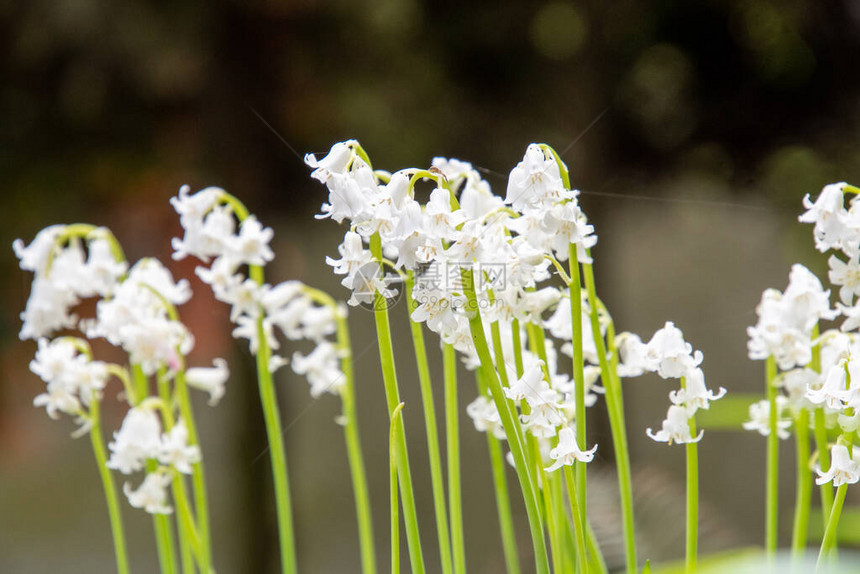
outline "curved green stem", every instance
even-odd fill
[[[769,433],[767,441],[766,505],[766,524],[765,549],[769,556],[773,556],[777,550],[778,532],[778,452],[779,444],[778,429],[777,390],[773,383],[777,373],[776,363],[773,357],[768,357],[766,364],[766,395],[769,402]]]
[[[261,309],[256,322],[258,346],[256,356],[256,366],[259,391],[269,445],[274,485],[282,569],[283,574],[295,574],[297,569],[291,500],[286,457],[281,419],[272,374],[269,368],[271,352],[264,325],[264,315]],[[251,278],[259,285],[264,284],[263,269],[258,266],[251,266],[250,271]]]
[[[209,512],[203,459],[192,465],[192,484],[196,517],[196,527],[200,540],[200,569],[204,574],[208,574],[212,569],[212,562]],[[175,393],[178,403],[181,416],[188,432],[188,445],[200,447],[200,442],[186,380],[184,369],[180,369],[174,377]]]
[[[836,545],[836,535],[839,521],[847,489],[847,484],[843,483],[837,489],[835,499],[833,505],[827,524],[816,566],[816,573],[820,570]]]
[[[397,455],[398,473],[410,559],[413,574],[423,574],[425,570],[420,538],[416,509],[403,420],[399,417],[396,421],[392,419],[392,424],[399,426],[395,439]],[[374,295],[374,311],[383,380],[390,416],[392,415],[400,400],[386,299],[378,291]],[[370,241],[371,252],[378,263],[382,258],[381,240],[378,233],[373,235]]]
[[[462,509],[461,482],[460,470],[459,417],[458,401],[456,352],[453,346],[449,344],[443,344],[444,381],[446,420],[446,430],[448,477],[448,486],[454,571],[458,574],[466,574],[466,564]]]
[[[193,574],[194,568],[194,553],[192,549],[191,534],[189,527],[191,512],[185,494],[185,486],[182,477],[179,473],[173,473],[172,490],[176,506],[176,515],[180,558],[183,574]],[[164,408],[161,409],[164,429],[169,432],[174,426],[175,422],[171,408],[170,384],[166,376],[166,368],[161,366],[157,374],[157,384],[158,394]]]
[[[415,279],[411,270],[406,277],[404,286],[412,338],[415,354],[424,415],[431,477],[431,484],[439,545],[442,574],[452,573],[452,559],[448,521],[448,513],[446,505],[438,431],[432,385],[422,325],[412,320],[411,313],[416,307],[412,294]]]
[[[107,457],[101,433],[100,406],[99,402],[94,398],[91,403],[89,415],[92,422],[90,430],[91,441],[108,508],[118,574],[128,574],[129,570],[126,550],[124,530],[118,495],[110,471],[106,466]]]
[[[599,318],[599,311],[601,304],[596,295],[596,289],[592,264],[585,264],[583,270],[589,304],[589,314],[593,337],[596,344],[602,381],[606,390],[605,394],[616,461],[620,494],[627,574],[636,574],[638,569],[636,548],[631,467],[624,411],[621,381],[617,374],[618,355],[614,345],[614,324],[610,321],[607,330],[606,345],[601,332]],[[612,352],[610,361],[607,357],[607,345]]]
[[[493,477],[494,489],[507,574],[520,574],[519,559],[507,484],[506,471],[506,465],[500,441],[493,436],[491,432],[486,433]],[[489,397],[489,392],[481,370],[475,370],[475,376],[479,392],[483,396]]]
[[[352,350],[347,322],[341,314],[336,312],[338,344],[343,354],[341,361],[341,369],[344,374],[345,384],[340,391],[343,408],[345,438],[354,493],[361,552],[362,570],[363,574],[372,574],[376,572],[376,561],[371,508],[365,468],[359,433],[355,400],[355,387]]]
[[[812,478],[810,466],[809,423],[809,411],[802,408],[795,418],[796,438],[797,476],[795,510],[792,540],[792,553],[794,558],[802,558],[806,547],[812,488]]]
[[[469,321],[473,341],[493,399],[497,407],[512,453],[526,508],[535,555],[537,574],[548,574],[550,570],[539,509],[536,496],[535,486],[532,482],[520,437],[522,433],[518,418],[512,417],[506,403],[507,399],[500,384],[489,349],[481,318],[472,275],[469,271],[464,269],[462,273],[464,289],[471,314]]]

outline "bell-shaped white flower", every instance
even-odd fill
[[[343,354],[335,345],[327,341],[323,341],[317,345],[313,351],[306,355],[297,352],[293,354],[291,365],[293,370],[297,374],[306,376],[311,388],[311,396],[317,398],[326,391],[336,395],[346,382],[344,375],[340,368],[340,360]]]
[[[250,215],[241,223],[239,234],[229,238],[227,253],[231,258],[240,263],[250,265],[263,266],[274,258],[274,254],[269,245],[274,233],[271,228],[263,227],[255,215]]]
[[[555,462],[544,470],[551,472],[556,470],[565,465],[571,466],[577,461],[585,462],[587,463],[592,461],[597,448],[597,445],[586,451],[580,450],[577,444],[574,430],[569,427],[563,427],[558,434],[559,440],[558,445],[550,451],[550,456]]]
[[[690,412],[684,407],[676,405],[671,405],[668,410],[667,417],[663,422],[661,430],[653,432],[651,428],[646,429],[646,434],[652,439],[658,442],[666,442],[670,445],[674,443],[684,444],[685,443],[691,443],[700,441],[703,435],[702,429],[694,439],[691,435],[690,422]]]
[[[196,367],[187,369],[185,374],[187,386],[210,393],[209,405],[215,406],[225,394],[226,383],[229,377],[229,369],[226,361],[220,357],[213,360],[213,367]]]
[[[832,481],[833,485],[837,487],[843,484],[853,484],[860,481],[860,448],[853,446],[850,453],[847,447],[843,444],[837,443],[831,449],[831,465],[827,472],[823,472],[819,467],[815,469],[818,476],[815,484],[822,485]]]
[[[179,472],[185,474],[192,474],[192,465],[201,461],[201,452],[198,445],[188,445],[188,430],[181,418],[168,433],[162,435],[162,441],[158,451],[158,460],[165,465],[171,465]]]
[[[676,391],[670,391],[669,396],[671,402],[676,405],[686,406],[689,411],[693,412],[698,409],[709,409],[709,402],[722,398],[727,392],[725,388],[720,387],[716,394],[712,391],[708,390],[705,385],[704,373],[700,368],[696,368],[689,371],[684,377],[685,387]]]
[[[344,174],[349,163],[354,156],[353,148],[358,142],[355,140],[348,140],[343,142],[339,142],[333,145],[327,155],[321,159],[317,159],[314,154],[306,154],[304,158],[305,163],[314,170],[310,176],[324,184],[335,174]]]
[[[158,471],[147,474],[142,483],[136,490],[131,487],[130,483],[124,483],[123,490],[131,505],[136,508],[142,508],[147,512],[151,514],[171,514],[172,508],[168,503],[168,488],[172,481],[170,474],[163,471]]]
[[[806,223],[814,223],[814,235],[816,248],[822,252],[832,249],[841,249],[847,234],[845,220],[847,213],[844,207],[843,191],[846,184],[842,182],[825,186],[816,200],[812,202],[808,194],[803,198],[803,206],[808,210],[798,217],[798,221]]]
[[[126,474],[143,469],[146,460],[156,458],[160,452],[161,444],[161,425],[157,415],[150,410],[135,407],[129,410],[121,426],[120,430],[114,433],[114,441],[108,445],[111,452],[111,456],[106,466]]]
[[[841,301],[847,305],[852,305],[855,297],[860,295],[860,260],[851,257],[848,261],[844,261],[835,255],[832,255],[828,260],[830,270],[828,276],[832,284],[841,286],[839,292]]]
[[[652,369],[665,379],[683,377],[702,362],[703,358],[701,351],[693,351],[692,345],[685,341],[682,331],[671,322],[666,322],[665,326],[656,332],[646,347],[645,357],[650,364]]]
[[[476,430],[491,433],[496,439],[505,439],[505,434],[504,429],[501,422],[499,414],[494,402],[485,396],[479,396],[466,407],[466,412],[472,420]]]
[[[753,430],[764,436],[770,435],[770,404],[768,400],[761,400],[750,405],[749,410],[749,414],[750,420],[743,423],[742,425],[745,430]],[[778,438],[784,440],[790,436],[788,429],[792,426],[792,420],[786,416],[786,409],[789,403],[786,397],[779,395],[776,399],[777,417],[776,430]]]

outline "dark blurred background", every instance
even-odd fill
[[[148,254],[169,260],[169,239],[181,231],[168,200],[182,184],[222,186],[240,197],[276,234],[270,280],[299,278],[344,299],[345,294],[322,260],[335,253],[343,228],[312,219],[325,195],[296,154],[326,151],[334,141],[357,137],[380,169],[427,166],[434,155],[458,157],[479,166],[498,194],[529,142],[546,142],[563,152],[601,241],[595,250],[599,289],[620,328],[648,337],[667,320],[674,320],[703,352],[709,385],[738,393],[761,390],[763,366],[746,359],[746,329],[764,287],[785,288],[790,262],[801,261],[824,277],[826,262],[812,249],[811,229],[796,223],[802,197],[833,181],[860,181],[860,105],[856,62],[860,45],[860,2],[799,0],[466,2],[224,1],[196,3],[89,0],[0,1],[0,246],[4,298],[0,325],[0,572],[109,572],[113,561],[105,506],[88,442],[69,438],[73,424],[49,419],[30,405],[43,384],[26,369],[36,345],[16,339],[31,277],[17,270],[10,244],[52,223],[84,221],[111,226],[133,260]],[[278,558],[265,435],[248,353],[230,340],[227,313],[193,277],[193,262],[170,263],[175,273],[193,280],[197,297],[181,312],[199,340],[191,362],[208,365],[212,356],[227,356],[234,371],[225,400],[215,408],[197,404],[207,461],[218,572],[274,572]],[[304,572],[358,572],[357,533],[336,397],[312,400],[303,381],[284,368],[279,381],[295,504],[300,566]],[[660,424],[668,404],[665,382],[642,379],[626,383],[643,557],[672,560],[683,553],[683,451],[648,441],[643,428]],[[763,524],[764,438],[750,434],[709,432],[702,443],[703,551],[761,543]],[[370,314],[356,308],[351,317],[359,377],[359,413],[370,477],[381,565],[387,548],[387,421]],[[464,507],[470,572],[500,572],[503,567],[485,444],[462,409],[475,395],[474,382],[462,372],[461,423],[464,446]],[[403,309],[394,309],[399,368],[428,567],[438,571],[421,408]],[[618,530],[611,443],[602,402],[592,409],[590,439],[601,444],[590,485],[593,516],[608,554],[618,553]],[[135,572],[155,572],[154,544],[148,516],[124,506]],[[782,500],[787,511],[793,496],[792,445],[785,443]],[[524,564],[531,551],[521,504],[514,499]],[[108,399],[106,428],[117,429],[124,409]],[[790,513],[782,512],[783,535],[790,531]]]

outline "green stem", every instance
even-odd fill
[[[184,483],[179,473],[174,473],[172,483],[172,490],[176,506],[176,515],[180,558],[183,574],[193,574],[194,562],[191,540],[191,534],[188,528],[190,520],[190,513],[185,496]],[[169,432],[176,425],[171,409],[171,402],[170,383],[166,376],[166,367],[160,367],[157,374],[157,384],[158,394],[165,408],[161,409],[165,431]]]
[[[209,512],[203,459],[192,465],[192,485],[195,509],[197,516],[196,527],[200,540],[200,569],[204,574],[208,574],[212,569],[211,565],[212,561]],[[186,380],[184,369],[180,369],[174,377],[175,393],[178,403],[181,416],[188,432],[188,445],[200,447],[200,442]]]
[[[256,355],[256,363],[259,392],[269,444],[279,531],[279,542],[282,570],[283,574],[296,574],[297,568],[290,491],[288,477],[287,462],[283,437],[283,431],[273,379],[269,366],[271,351],[264,328],[264,315],[261,309],[257,322],[257,331],[258,347]],[[251,266],[250,271],[251,278],[260,286],[264,283],[262,266]]]
[[[535,555],[537,574],[548,574],[550,570],[539,509],[535,491],[535,486],[532,482],[522,444],[519,438],[522,434],[518,418],[512,417],[506,403],[507,401],[495,370],[483,326],[472,275],[464,268],[462,276],[468,306],[472,314],[469,319],[471,334],[493,399],[497,407],[512,453],[526,508]]]
[[[836,535],[839,521],[847,489],[847,483],[843,483],[837,489],[835,499],[833,505],[826,527],[816,566],[816,572],[820,571],[829,555],[835,547],[836,543]]]
[[[582,320],[582,308],[580,272],[576,244],[569,244],[569,268],[570,282],[569,287],[572,327],[573,365],[573,373],[575,388],[575,421],[578,446],[581,451],[586,451],[586,428],[583,345]],[[577,460],[575,464],[578,501],[577,505],[581,515],[580,520],[584,524],[587,515],[586,480],[586,462]]]
[[[813,414],[814,420],[814,433],[817,453],[820,467],[827,470],[830,466],[830,452],[828,444],[827,431],[825,419],[825,413],[823,408],[816,408]],[[834,494],[831,481],[820,485],[820,490],[823,518],[823,523],[825,527],[829,519],[833,503]]]
[[[809,423],[809,411],[802,408],[795,418],[796,438],[797,472],[796,499],[792,541],[792,553],[794,558],[802,558],[806,547],[811,500],[812,486],[812,479],[810,466]]]
[[[350,469],[353,486],[360,542],[362,569],[363,574],[372,574],[376,572],[376,561],[371,508],[364,461],[359,433],[355,400],[355,387],[352,350],[347,322],[341,314],[335,313],[337,320],[337,332],[339,349],[344,353],[341,363],[341,369],[344,374],[345,384],[340,391],[345,422],[344,431]]]
[[[153,514],[152,516],[155,534],[160,567],[162,574],[176,574],[177,570],[174,542],[170,517],[165,514]],[[147,473],[154,472],[158,467],[156,460],[149,460],[146,465]]]
[[[120,506],[115,486],[110,471],[106,466],[106,453],[101,432],[100,407],[99,401],[94,398],[90,405],[90,417],[92,424],[90,431],[90,436],[97,465],[105,494],[110,521],[118,574],[128,574],[129,570],[126,550],[124,530]]]
[[[411,566],[413,574],[423,574],[425,570],[416,509],[403,420],[399,418],[391,423],[399,426],[395,437],[399,480]],[[390,417],[400,401],[388,312],[386,299],[377,291],[374,295],[374,312],[382,373]],[[381,266],[382,254],[381,238],[378,233],[371,237],[370,246],[373,256]]]
[[[466,568],[464,533],[463,529],[459,439],[458,402],[456,350],[449,344],[443,344],[444,381],[446,418],[446,430],[449,501],[454,570],[457,574],[465,574]]]
[[[397,444],[398,426],[397,422],[401,420],[400,412],[405,404],[401,403],[392,411],[389,433],[389,481],[390,503],[390,517],[391,569],[392,574],[399,574],[400,570],[399,509],[398,490],[398,479]]]
[[[177,570],[171,524],[168,516],[161,514],[154,514],[152,518],[154,529],[161,574],[175,574]],[[149,393],[149,386],[148,379],[139,364],[132,364],[130,369],[132,374],[138,403],[146,399]],[[156,460],[149,460],[146,464],[146,472],[150,473],[157,469],[158,465]]]
[[[627,574],[636,574],[638,570],[635,535],[632,482],[632,476],[624,412],[621,382],[617,374],[618,353],[614,351],[614,326],[610,320],[607,331],[608,347],[613,350],[610,362],[607,358],[607,348],[600,330],[599,315],[600,302],[597,298],[593,266],[587,263],[583,268],[589,304],[589,312],[593,338],[595,340],[604,388],[617,469],[621,504],[623,529],[625,544]]]
[[[579,494],[573,471],[569,465],[564,465],[564,474],[568,490],[568,496],[571,506],[572,515],[577,545],[577,555],[579,566],[579,572],[582,574],[588,573],[587,559],[588,555],[587,546],[585,541],[583,516],[578,506]]]
[[[518,553],[506,477],[506,465],[500,441],[493,436],[491,432],[486,433],[493,475],[494,487],[506,568],[507,574],[520,574],[520,570]],[[487,385],[483,378],[483,373],[476,369],[475,374],[480,394],[484,396],[489,396]]]
[[[769,418],[769,433],[767,443],[766,504],[766,522],[765,549],[769,556],[773,556],[777,550],[778,532],[778,454],[779,442],[778,431],[777,390],[773,383],[777,373],[776,363],[773,357],[768,357],[766,364],[766,393],[770,411]]]
[[[687,574],[696,571],[697,559],[698,537],[699,492],[698,469],[698,442],[688,442],[686,446],[687,499],[686,504],[686,556],[685,565]],[[689,417],[690,436],[695,437],[697,433],[695,415]],[[682,389],[685,387],[685,379],[681,378]]]
[[[450,574],[452,570],[452,560],[448,522],[448,514],[446,505],[438,430],[432,384],[422,326],[411,319],[411,313],[416,307],[412,294],[414,283],[414,274],[410,270],[405,281],[405,290],[409,319],[419,378],[419,383],[422,399],[430,465],[431,483],[440,553],[442,574]]]

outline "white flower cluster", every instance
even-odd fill
[[[79,318],[71,311],[83,299],[95,296],[110,296],[127,268],[126,262],[116,257],[109,239],[111,233],[102,228],[89,229],[85,239],[69,234],[70,225],[55,225],[43,229],[29,245],[25,246],[22,240],[18,239],[13,243],[13,249],[20,262],[21,269],[35,273],[30,296],[21,317],[23,324],[19,336],[22,340],[46,337],[59,330],[75,327]]]
[[[704,358],[700,350],[694,351],[691,344],[685,341],[682,331],[671,322],[667,322],[664,327],[656,332],[646,345],[636,335],[629,333],[619,335],[617,342],[619,356],[624,362],[619,367],[619,374],[626,376],[637,376],[647,372],[654,372],[664,379],[682,379],[682,389],[670,391],[669,396],[671,404],[661,429],[656,432],[649,428],[645,431],[649,437],[658,442],[677,443],[699,442],[704,433],[700,430],[697,436],[693,437],[691,431],[691,419],[698,409],[708,409],[711,401],[718,400],[725,395],[726,391],[722,386],[716,394],[706,388],[703,370],[699,366]]]
[[[157,414],[143,407],[135,407],[128,411],[119,431],[114,434],[114,441],[108,444],[111,454],[106,466],[127,475],[145,469],[149,460],[161,466],[147,469],[147,474],[139,489],[133,490],[128,482],[124,486],[124,490],[132,506],[145,509],[148,513],[169,513],[173,510],[167,503],[168,497],[167,488],[172,482],[172,469],[183,474],[191,474],[193,465],[201,460],[201,453],[198,446],[188,444],[188,430],[181,419],[166,433],[162,433],[161,423]]]
[[[307,377],[314,398],[325,392],[337,393],[345,382],[340,368],[341,350],[326,338],[336,332],[338,314],[346,313],[344,309],[331,305],[319,305],[306,292],[306,288],[300,281],[290,280],[273,286],[256,280],[251,270],[247,278],[242,272],[243,266],[262,267],[275,257],[269,245],[273,235],[271,228],[263,227],[254,215],[244,214],[234,198],[219,188],[209,187],[192,194],[188,186],[183,186],[171,202],[179,216],[185,237],[173,239],[174,259],[180,259],[191,255],[211,265],[196,267],[197,276],[211,287],[216,298],[231,306],[231,320],[237,325],[233,332],[234,337],[248,340],[251,351],[255,354],[259,351],[261,332],[269,349],[276,351],[281,348],[275,329],[291,340],[312,340],[316,346],[309,354],[293,353],[292,368],[296,373]],[[288,362],[283,356],[271,353],[268,369],[273,372]],[[189,371],[189,384],[207,385],[208,377],[198,378],[198,373]],[[237,231],[236,218],[242,218]],[[219,396],[213,393],[213,401]]]
[[[813,232],[816,248],[822,252],[838,251],[829,258],[829,278],[832,285],[839,288],[840,302],[831,310],[830,290],[825,290],[818,278],[799,263],[792,266],[788,288],[782,293],[773,289],[766,290],[757,309],[758,323],[748,329],[750,359],[772,358],[780,371],[772,384],[786,393],[777,397],[777,430],[779,438],[787,438],[791,422],[784,414],[787,409],[795,413],[823,409],[827,428],[839,427],[843,433],[854,433],[860,426],[860,365],[857,361],[860,345],[856,332],[860,324],[860,307],[856,299],[860,292],[860,214],[856,197],[851,199],[846,210],[845,193],[855,194],[860,190],[845,183],[826,185],[813,203],[808,195],[803,200],[804,211],[798,221],[815,224]],[[860,468],[852,460],[853,456],[845,446],[837,444],[832,447],[832,466],[827,473],[819,471],[819,484],[833,480],[835,485],[860,481]],[[766,435],[770,433],[770,406],[765,400],[750,406],[750,420],[743,427]],[[840,328],[825,330],[819,334],[819,323],[844,317]]]
[[[514,358],[512,320],[546,329],[563,342],[561,352],[572,355],[569,301],[561,288],[539,285],[550,279],[551,260],[566,261],[573,243],[579,261],[590,262],[588,251],[598,240],[577,202],[578,191],[567,189],[558,160],[546,146],[529,145],[522,161],[510,172],[505,199],[493,194],[490,186],[470,164],[456,159],[434,158],[430,170],[406,169],[391,173],[373,170],[367,157],[356,140],[336,143],[322,160],[310,154],[304,159],[313,170],[311,176],[327,186],[329,196],[318,217],[350,223],[339,249],[340,259],[326,259],[352,293],[349,304],[370,303],[376,292],[387,298],[395,295],[379,265],[414,274],[412,321],[421,322],[462,354],[469,369],[479,366],[468,321],[479,310],[489,334],[491,324],[498,323],[506,359]],[[574,413],[573,382],[557,370],[554,341],[546,340],[546,365],[526,349],[520,349],[525,367],[521,378],[508,366],[508,379],[516,382],[507,391],[510,400],[526,402],[530,412],[523,416],[524,427],[544,442],[569,426]],[[479,397],[466,408],[477,429],[503,436],[496,406],[485,397]],[[588,317],[583,312],[585,356],[596,365],[597,360]],[[415,182],[428,178],[437,181],[425,204],[415,199]],[[478,309],[472,309],[466,297],[464,280],[470,282],[476,293]],[[589,388],[596,381],[599,369],[590,365],[587,374]],[[569,440],[560,443],[558,457],[568,456]],[[541,314],[554,308],[553,315],[545,322]],[[594,450],[577,455],[590,460]],[[526,330],[520,331],[519,339],[526,342]],[[594,394],[588,393],[587,403],[594,403]],[[377,240],[381,253],[372,251]]]
[[[110,377],[108,366],[104,362],[92,360],[85,342],[69,337],[61,337],[51,341],[46,338],[40,338],[34,360],[30,362],[30,369],[46,383],[46,392],[35,397],[33,404],[38,407],[45,407],[50,418],[58,418],[58,411],[76,417],[81,427],[78,433],[86,433],[90,427],[90,422],[85,415],[85,408],[94,400],[99,400],[101,392]],[[81,352],[83,347],[87,352]]]
[[[145,508],[149,512],[169,512],[166,487],[170,482],[171,468],[186,474],[191,473],[191,465],[201,460],[199,446],[188,444],[188,431],[181,420],[164,435],[157,414],[138,406],[147,402],[148,382],[142,386],[132,383],[129,368],[93,360],[88,341],[66,335],[49,340],[59,330],[78,330],[89,339],[103,338],[128,354],[131,365],[140,369],[144,382],[157,372],[169,382],[184,371],[184,358],[193,348],[194,338],[176,314],[175,306],[186,303],[192,295],[187,280],[175,281],[169,271],[155,259],[142,259],[129,269],[116,240],[107,229],[83,225],[57,225],[42,230],[28,246],[18,239],[12,244],[22,269],[35,272],[31,294],[22,317],[21,339],[38,338],[38,350],[29,368],[46,383],[46,391],[34,399],[34,406],[43,407],[53,419],[60,412],[77,417],[80,427],[75,436],[87,433],[95,422],[92,402],[101,400],[103,390],[111,376],[117,376],[125,385],[124,399],[132,406],[109,448],[112,454],[107,466],[126,474],[144,469],[146,461],[155,461],[157,468],[148,473],[141,487],[134,491],[127,484],[124,490],[133,506]],[[214,400],[222,396],[229,372],[223,359],[215,359],[216,368],[189,369],[187,373],[187,385],[208,391]],[[83,299],[97,297],[95,317],[79,319],[73,310]],[[166,409],[177,408],[172,405],[161,405]]]

